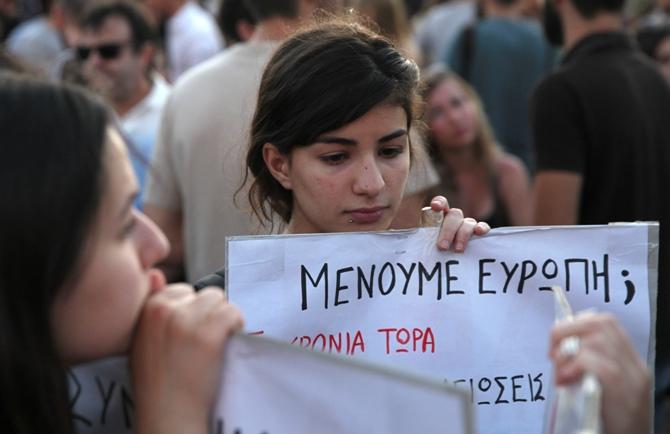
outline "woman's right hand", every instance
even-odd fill
[[[191,286],[184,284],[173,284],[150,296],[144,307],[131,348],[130,359],[138,433],[162,433],[199,434],[207,432],[209,414],[217,394],[220,378],[222,353],[226,339],[243,325],[242,316],[235,306],[228,304],[221,289],[210,287],[196,293]]]
[[[431,201],[430,208],[434,211],[443,213],[443,219],[438,236],[437,245],[438,249],[443,250],[453,249],[454,252],[460,253],[464,252],[469,241],[474,235],[481,236],[486,235],[491,229],[489,225],[485,222],[478,222],[474,218],[464,217],[462,210],[455,208],[450,208],[447,199],[443,196],[436,196]]]

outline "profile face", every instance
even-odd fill
[[[103,163],[104,169],[103,196],[90,233],[81,252],[75,279],[59,291],[52,307],[51,320],[58,352],[67,363],[72,364],[124,353],[128,350],[132,334],[146,299],[154,291],[160,290],[150,281],[149,270],[168,253],[168,245],[165,236],[147,217],[132,208],[138,188],[122,139],[117,133],[109,131]]]
[[[428,96],[426,102],[426,110],[427,122],[433,137],[442,153],[447,153],[462,151],[473,146],[477,133],[478,122],[477,108],[474,101],[470,98],[463,87],[455,80],[448,79],[441,82]]]
[[[346,232],[355,231],[378,231],[388,229],[401,201],[410,166],[410,155],[407,126],[407,116],[401,106],[380,105],[372,109],[360,118],[341,128],[321,134],[314,143],[307,146],[294,148],[288,156],[280,156],[273,162],[265,161],[274,167],[273,176],[287,189],[291,190],[293,198],[292,216],[288,229],[294,233]]]

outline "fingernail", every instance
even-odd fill
[[[440,246],[444,249],[449,249],[450,245],[449,241],[445,240],[443,240],[440,244]]]
[[[456,251],[461,252],[464,250],[464,246],[463,243],[458,242],[457,244],[456,242],[455,249]]]

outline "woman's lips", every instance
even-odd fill
[[[354,223],[365,224],[369,224],[378,222],[381,219],[388,207],[375,207],[371,208],[363,208],[346,211],[350,218]]]
[[[455,137],[459,139],[469,136],[469,129],[464,129],[466,128],[458,130],[455,133]]]

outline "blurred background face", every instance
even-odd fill
[[[426,108],[427,122],[434,140],[443,154],[462,150],[472,147],[477,135],[477,108],[474,101],[470,98],[460,84],[451,78],[441,82],[428,96],[426,102]]]
[[[655,51],[654,56],[656,60],[659,65],[661,72],[670,84],[670,37],[666,37],[657,46]]]
[[[161,20],[167,17],[166,16],[165,8],[166,0],[143,0],[143,4],[146,6],[156,19]]]
[[[136,52],[133,47],[131,29],[129,25],[123,18],[116,16],[109,16],[99,29],[85,29],[81,35],[78,46],[77,53],[82,63],[84,75],[89,82],[91,88],[113,101],[124,101],[130,99],[140,80],[142,80],[146,70],[148,62],[142,54],[142,49]]]

